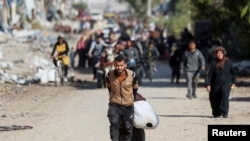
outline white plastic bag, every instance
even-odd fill
[[[158,116],[155,112],[152,107],[148,102],[144,100],[142,100],[134,102],[134,126],[137,128],[150,129],[154,129],[158,126],[159,122],[159,120]]]

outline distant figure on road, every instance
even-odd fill
[[[54,46],[51,54],[51,58],[53,59],[53,64],[54,62],[55,67],[57,67],[57,60],[61,59],[63,61],[64,67],[64,74],[65,78],[64,78],[65,80],[63,81],[67,81],[68,69],[70,59],[68,55],[69,49],[67,41],[61,36],[58,36],[57,42],[56,42]]]
[[[83,34],[77,42],[76,48],[76,52],[78,56],[78,68],[82,68],[80,67],[85,68],[86,66],[86,62],[87,58],[86,54],[87,52],[86,47],[85,36],[84,38]]]
[[[172,55],[170,56],[169,63],[170,66],[172,71],[171,78],[171,83],[174,83],[174,80],[178,85],[181,74],[180,71],[180,65],[182,56],[181,51],[179,48],[175,47],[177,49],[172,50]]]
[[[158,58],[160,57],[160,54],[153,41],[149,41],[148,46],[145,50],[144,48],[144,52],[143,57],[146,64],[150,64],[150,62],[152,63],[153,71],[156,72],[157,72],[157,66],[156,66]]]
[[[75,58],[76,52],[74,47],[71,47],[70,52],[69,50],[70,64],[71,69],[74,69],[75,63]]]
[[[201,52],[201,51],[196,48],[196,43],[194,40],[190,40],[188,44],[188,50],[185,51],[182,57],[182,60],[180,66],[180,72],[183,73],[183,71],[185,72],[187,85],[188,89],[186,97],[190,99],[195,98],[197,98],[196,91],[198,85],[198,81],[200,76],[200,72],[201,70],[205,70],[205,61],[204,57]]]
[[[223,118],[227,118],[228,117],[229,107],[229,97],[230,89],[234,87],[235,87],[235,81],[236,83],[235,75],[231,61],[227,56],[226,58],[226,52],[224,48],[222,47],[217,47],[215,51],[215,58],[210,64],[207,72],[206,81],[205,79],[206,88],[209,93],[209,98],[212,110],[212,113],[213,117],[217,118],[218,117],[223,116]]]
[[[103,37],[100,35],[99,35],[96,37],[97,39],[91,43],[91,46],[88,52],[88,55],[91,60],[91,65],[93,72],[93,80],[97,79],[96,78],[97,72],[97,67],[100,61],[101,55],[105,47],[104,40],[103,42]]]

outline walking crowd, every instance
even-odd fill
[[[186,27],[181,34],[180,40],[171,34],[166,27],[159,27],[150,22],[147,26],[142,26],[146,24],[139,23],[135,19],[130,26],[120,23],[120,30],[114,31],[111,27],[107,33],[100,29],[93,32],[90,30],[84,30],[76,44],[76,47],[72,47],[69,51],[68,46],[66,49],[70,57],[70,69],[92,68],[93,80],[97,80],[101,79],[101,84],[97,87],[108,87],[110,99],[108,115],[110,123],[110,136],[112,140],[119,141],[120,116],[124,123],[124,139],[128,141],[132,139],[133,132],[131,115],[133,115],[133,103],[137,93],[138,86],[142,84],[142,78],[146,76],[152,83],[153,75],[157,70],[157,60],[164,60],[169,61],[169,65],[172,70],[171,79],[171,83],[179,84],[180,75],[185,74],[187,89],[186,97],[191,100],[198,97],[196,92],[200,76],[201,71],[206,71],[205,86],[204,86],[209,93],[209,98],[213,117],[218,117],[222,116],[227,119],[229,111],[229,98],[230,88],[235,86],[236,81],[235,76],[230,59],[226,55],[226,50],[217,42],[216,46],[207,51],[207,46],[212,45],[210,39],[203,37],[207,34],[202,34],[201,40],[196,40]],[[78,63],[74,62],[76,56],[78,56]],[[125,96],[120,96],[121,92]],[[61,42],[61,36],[58,41]],[[100,69],[102,73],[99,75]],[[132,85],[127,86],[127,83]],[[121,88],[119,90],[118,84]]]
[[[93,28],[96,21],[91,20],[85,15],[83,11],[78,11],[78,15],[74,19],[80,20],[80,30],[72,29],[68,26],[63,26],[57,23],[54,26],[54,31],[69,34],[73,33],[79,35],[79,38],[74,45],[68,43],[67,39],[63,36],[58,36],[56,43],[54,43],[50,56],[56,68],[58,65],[58,60],[62,60],[64,81],[68,82],[68,69],[77,70],[87,68],[92,70],[93,80],[97,82],[97,87],[100,88],[104,87],[108,89],[109,99],[107,115],[110,123],[110,137],[112,141],[124,140],[128,141],[135,140],[145,140],[145,134],[144,130],[133,127],[134,104],[138,93],[139,86],[143,85],[142,79],[146,78],[153,84],[154,75],[157,71],[157,61],[161,60],[168,61],[171,71],[171,83],[179,84],[181,76],[185,76],[187,91],[184,95],[189,100],[193,100],[199,97],[197,90],[199,81],[202,71],[206,71],[204,88],[209,94],[209,100],[211,108],[211,115],[215,118],[221,117],[225,118],[229,118],[229,97],[231,89],[236,87],[236,78],[231,59],[227,55],[226,49],[222,45],[222,43],[218,40],[213,41],[209,35],[209,31],[205,30],[201,31],[200,35],[194,36],[187,27],[182,30],[179,37],[175,37],[168,27],[155,24],[152,19],[148,18],[144,19],[126,18],[109,17],[107,21],[117,20],[114,25],[118,25],[118,29],[112,26],[105,28]],[[17,23],[12,23],[14,21],[16,2],[12,1],[12,10],[8,9],[11,4],[4,0],[2,3],[2,23],[0,30],[11,33],[15,30],[23,29],[24,20]],[[66,10],[59,10],[56,12],[53,8],[47,7],[48,21],[58,20],[62,20]],[[35,9],[30,9],[31,13],[28,19],[32,21],[36,18]],[[40,1],[36,1],[36,5],[41,5]],[[67,4],[63,1],[62,9]],[[16,7],[20,10],[24,5]],[[46,5],[54,2],[49,0]],[[8,11],[12,11],[11,18]],[[76,58],[78,62],[75,62]]]

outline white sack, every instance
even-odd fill
[[[134,102],[134,126],[137,128],[150,129],[154,129],[158,126],[159,122],[159,120],[158,116],[155,112],[152,107],[147,101],[141,100],[142,101],[138,101]]]
[[[36,75],[35,76],[36,78],[40,78],[40,83],[42,83],[55,82],[55,69],[38,69],[38,71]]]

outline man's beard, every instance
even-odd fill
[[[125,69],[121,70],[118,70],[120,71],[116,70],[116,74],[118,75],[122,75],[125,71]]]

